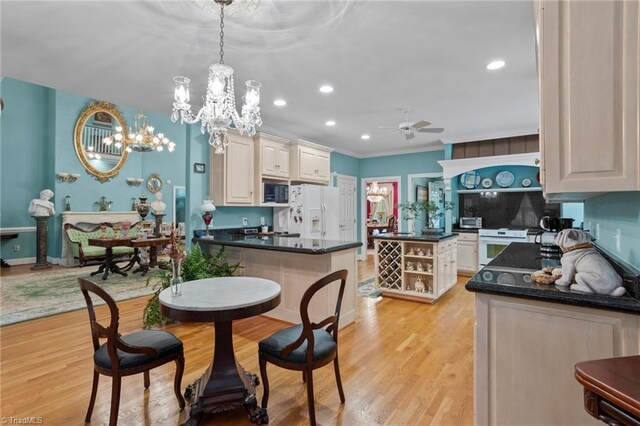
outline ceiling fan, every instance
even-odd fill
[[[424,133],[440,133],[444,131],[444,128],[427,128],[432,124],[424,119],[413,123],[409,120],[408,115],[413,109],[407,108],[402,111],[405,113],[405,121],[401,122],[397,127],[392,127],[380,126],[379,129],[393,129],[393,131],[380,135],[375,136],[376,138],[396,133],[397,132],[404,134],[406,140],[412,140],[415,136],[415,132]]]

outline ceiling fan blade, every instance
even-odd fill
[[[429,125],[431,124],[430,122],[423,120],[421,120],[410,126],[411,127],[415,129],[419,129]]]
[[[422,129],[417,129],[418,132],[429,133],[440,133],[444,131],[444,128],[420,128]]]
[[[410,140],[414,138],[415,136],[413,132],[405,132],[404,134],[405,136],[405,140]]]

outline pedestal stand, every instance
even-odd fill
[[[47,244],[48,222],[49,216],[33,216],[37,223],[37,247],[36,264],[30,269],[35,270],[50,269],[51,267],[47,261]]]
[[[161,235],[161,227],[163,222],[162,218],[166,215],[164,214],[156,214],[154,213],[152,214],[155,218],[155,223],[154,236],[156,237],[160,237]]]

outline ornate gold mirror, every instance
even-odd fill
[[[117,175],[126,162],[128,154],[125,141],[116,139],[115,133],[119,127],[126,134],[127,125],[118,108],[113,104],[98,101],[90,104],[81,114],[76,123],[74,134],[74,146],[78,158],[88,173],[92,175],[99,181],[103,183]]]

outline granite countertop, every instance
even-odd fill
[[[340,241],[317,239],[308,239],[296,237],[289,237],[269,235],[267,236],[217,233],[212,237],[197,237],[191,240],[198,243],[239,247],[277,251],[311,254],[322,254],[345,250],[359,247],[363,244],[360,242]]]
[[[539,246],[532,243],[518,243],[514,242],[468,281],[465,287],[469,291],[532,299],[592,308],[613,310],[627,312],[640,313],[640,300],[637,293],[633,287],[636,278],[627,277],[623,276],[627,292],[624,296],[618,297],[594,294],[589,294],[573,291],[566,287],[537,284],[531,280],[531,273],[541,268],[541,262]]]
[[[465,228],[453,227],[452,231],[455,233],[478,233],[480,229],[469,228]],[[540,228],[527,228],[527,235],[535,235],[541,232],[544,232],[544,230]],[[494,228],[488,228],[491,229],[496,229]]]
[[[372,235],[372,239],[390,239],[399,240],[414,241],[433,242],[437,242],[457,237],[457,233],[428,234],[407,233],[381,233],[376,235]]]

